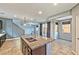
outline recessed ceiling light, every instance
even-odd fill
[[[23,26],[26,26],[28,24],[23,24]]]
[[[42,14],[42,11],[39,11],[38,14]]]
[[[16,15],[13,16],[16,17]]]
[[[32,21],[33,19],[34,18],[29,19]]]
[[[58,3],[53,3],[54,6],[58,5]]]

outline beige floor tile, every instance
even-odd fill
[[[21,48],[21,44],[19,39],[15,40],[7,40],[0,49],[0,55],[22,55]],[[66,41],[62,40],[56,40],[52,42],[52,54],[55,55],[73,55],[73,53],[71,51],[71,42]]]

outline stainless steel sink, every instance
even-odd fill
[[[30,37],[28,38],[24,38],[28,41],[31,42],[38,41],[34,38]]]

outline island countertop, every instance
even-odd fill
[[[49,43],[53,41],[51,38],[42,37],[40,36],[36,37],[32,36],[32,38],[36,39],[36,41],[30,42],[25,38],[29,38],[29,36],[25,35],[21,36],[21,38],[27,43],[29,47],[33,50],[44,45]]]

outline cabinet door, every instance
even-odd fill
[[[76,51],[78,55],[79,53],[79,15],[77,15],[76,18]]]
[[[30,53],[30,51],[28,45],[24,42],[26,41],[21,40],[22,42],[22,53],[25,55],[29,55]]]
[[[27,46],[27,50],[26,51],[28,52],[25,52],[29,55],[33,54],[32,53],[32,50],[30,49],[28,45]]]
[[[2,20],[0,20],[0,29],[2,29]]]
[[[21,40],[22,42],[22,52],[25,56],[26,52],[26,46],[24,44],[23,40]]]
[[[0,48],[1,46],[1,37],[0,39]]]

